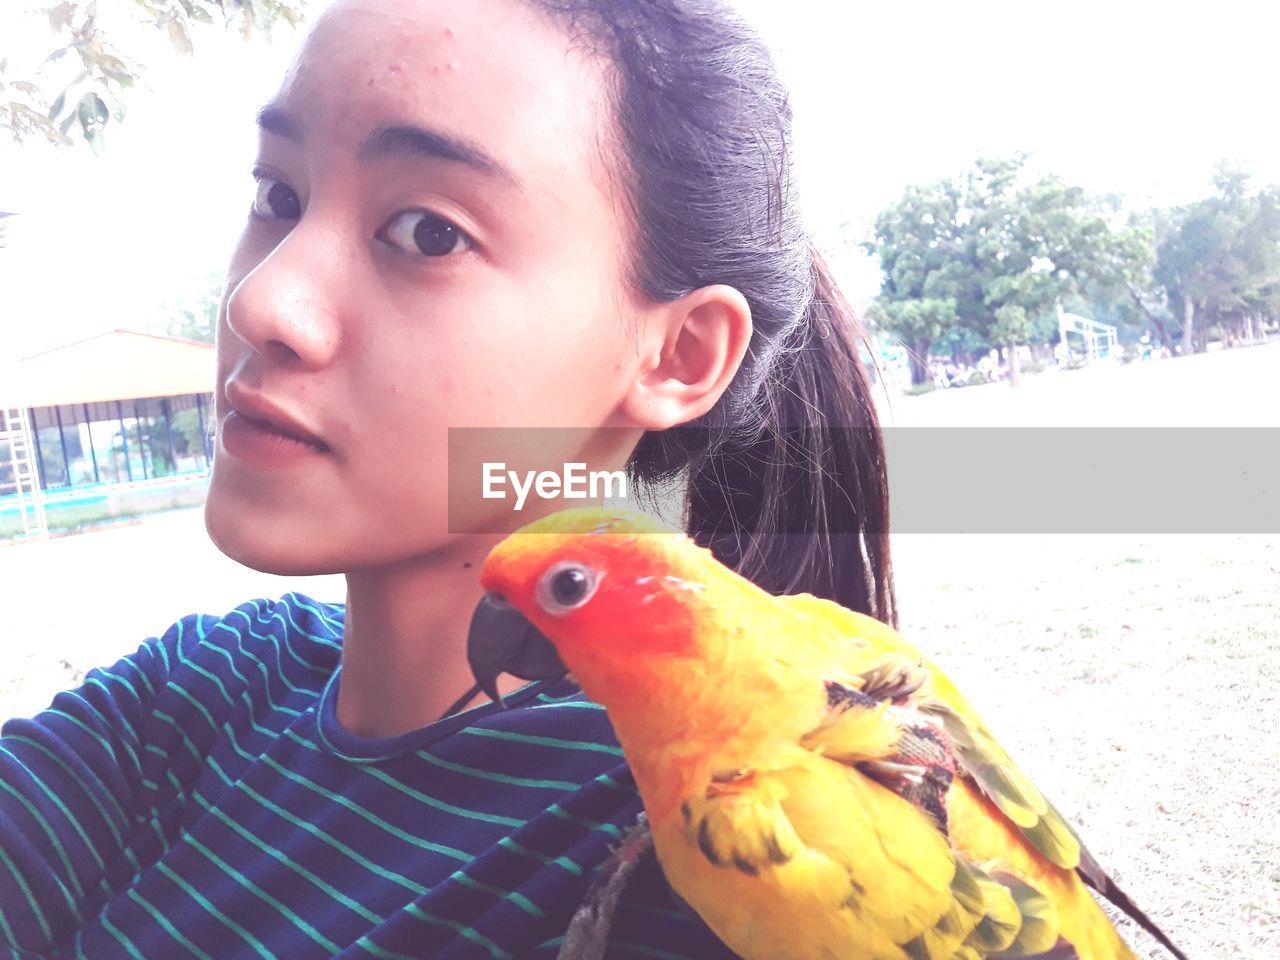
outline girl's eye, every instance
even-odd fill
[[[470,238],[455,225],[441,216],[422,210],[409,210],[396,215],[379,236],[387,242],[407,253],[417,253],[430,257],[441,257],[472,246]],[[295,191],[280,180],[255,172],[257,189],[250,213],[262,219],[298,220],[301,215],[301,203]]]
[[[263,219],[280,219],[297,220],[301,214],[301,204],[295,192],[282,182],[266,176],[257,175],[257,192],[250,212]]]
[[[435,214],[420,210],[409,210],[396,215],[383,231],[383,239],[404,252],[412,254],[416,252],[429,257],[442,257],[461,249],[469,249],[471,245],[470,238],[451,222]]]

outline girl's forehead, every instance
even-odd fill
[[[528,170],[533,181],[539,168],[589,176],[603,189],[607,187],[598,154],[602,125],[611,122],[605,103],[604,66],[572,48],[568,34],[531,3],[520,0],[337,0],[316,20],[273,100],[298,118],[300,126],[323,142],[359,141],[369,130],[392,123],[421,123],[447,129],[471,142],[482,144],[512,170]]]

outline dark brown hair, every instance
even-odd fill
[[[754,329],[747,356],[716,407],[693,422],[643,436],[627,467],[631,480],[649,489],[687,471],[687,530],[728,565],[774,593],[808,591],[897,625],[888,538],[888,493],[882,438],[859,348],[866,335],[803,227],[792,177],[790,103],[769,51],[757,34],[722,0],[528,0],[567,26],[577,45],[608,60],[619,169],[633,226],[630,281],[650,299],[670,301],[707,284],[722,283],[738,288],[750,305]]]

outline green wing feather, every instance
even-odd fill
[[[864,673],[869,658],[888,656],[896,660],[908,659],[926,670],[929,679],[911,698],[916,709],[934,715],[952,739],[960,768],[1020,831],[1029,843],[1052,863],[1066,869],[1079,869],[1088,876],[1091,870],[1105,876],[1064,819],[1020,769],[987,728],[970,704],[944,674],[896,631],[877,620],[849,610],[833,602],[807,594],[776,597],[777,601],[796,613],[825,625],[833,641],[848,650],[854,673]]]
[[[970,709],[968,719],[948,703],[935,698],[919,704],[922,711],[937,716],[952,739],[960,767],[1036,849],[1055,865],[1068,869],[1081,867],[1082,855],[1087,856],[1079,839],[1063,818],[1020,769]]]

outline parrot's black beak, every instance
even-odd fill
[[[564,676],[568,672],[550,641],[516,608],[498,594],[486,593],[478,605],[470,623],[467,646],[468,659],[474,677],[482,690],[501,705],[502,701],[497,691],[496,678],[505,672],[526,680],[550,680]]]

